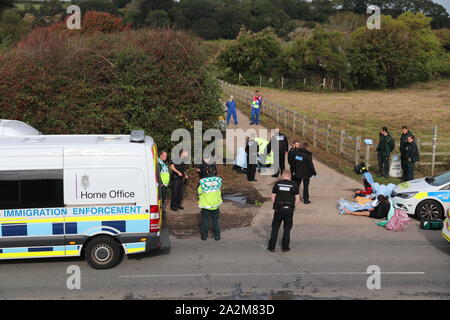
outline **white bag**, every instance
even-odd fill
[[[390,165],[389,176],[395,178],[401,178],[403,174],[402,168],[401,165],[401,161],[398,155],[397,155],[392,156],[392,157]]]

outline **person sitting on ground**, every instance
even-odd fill
[[[378,202],[377,206],[366,211],[354,211],[354,212],[346,208],[342,209],[346,214],[362,216],[367,216],[371,218],[378,219],[386,219],[388,215],[390,208],[391,205],[388,198],[387,197],[383,195],[379,195],[377,198]]]
[[[371,195],[373,192],[373,190],[370,183],[367,180],[365,175],[362,176],[362,177],[364,188],[364,190],[358,190],[355,192],[355,196],[363,196]]]

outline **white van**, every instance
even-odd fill
[[[34,135],[38,135],[41,133],[40,132],[31,126],[21,121],[14,120],[0,119],[0,136],[15,136]]]
[[[160,247],[161,208],[158,189],[157,162],[157,148],[151,137],[144,135],[143,131],[138,131],[128,135],[40,135],[0,136],[0,259],[5,259],[77,256],[84,255],[91,266],[100,269],[110,268],[118,264],[123,253],[128,254],[140,253]]]

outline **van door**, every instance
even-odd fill
[[[16,170],[0,171],[0,221],[1,225],[0,238],[0,257],[7,258],[60,256],[65,255],[64,246],[64,218],[63,185],[63,169],[54,170]]]

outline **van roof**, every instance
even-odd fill
[[[28,124],[21,121],[16,120],[0,119],[0,136],[19,136],[36,135],[40,135],[40,132]]]
[[[9,147],[14,146],[16,147],[20,145],[24,146],[43,145],[58,145],[62,146],[67,145],[111,145],[131,144],[130,139],[130,135],[28,135],[26,136],[0,136],[0,147],[5,146]],[[145,143],[153,144],[153,139],[147,135],[145,138]]]

